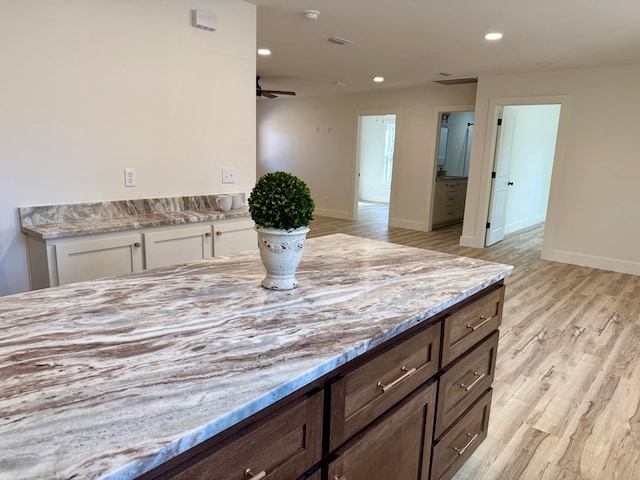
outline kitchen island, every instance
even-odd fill
[[[264,290],[259,286],[264,273],[256,251],[0,298],[0,413],[0,480],[93,478],[128,479],[137,477],[241,423],[314,384],[384,344],[439,320],[446,312],[502,282],[513,267],[338,234],[309,240],[298,273],[300,288],[287,292]]]

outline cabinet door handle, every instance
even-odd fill
[[[221,231],[216,231],[216,235],[218,236],[220,236],[224,233]]]
[[[480,316],[479,320],[481,321],[473,326],[471,322],[466,324],[466,328],[468,328],[475,332],[477,330],[495,318],[495,316],[486,317],[484,316]]]
[[[401,371],[406,372],[398,378],[390,383],[386,385],[379,381],[377,382],[376,386],[384,392],[388,391],[390,389],[396,385],[416,372],[416,368],[408,369],[404,365],[401,367]]]
[[[251,470],[251,468],[246,468],[244,471],[244,478],[246,479],[259,480],[265,478],[267,474],[264,470],[257,473],[258,474],[253,474]]]
[[[480,433],[473,434],[469,432],[468,431],[467,436],[467,437],[471,437],[470,438],[466,444],[462,447],[458,448],[459,447],[453,447],[454,451],[456,451],[459,456],[463,455],[464,453],[473,442],[478,438],[479,434]]]
[[[132,245],[137,248],[141,247],[141,243],[140,242],[136,242]]]
[[[211,232],[206,232],[205,235],[205,237],[211,237]]]
[[[460,383],[460,387],[466,389],[464,390],[468,392],[470,390],[479,382],[485,377],[486,377],[486,373],[479,374],[477,371],[472,374],[476,377],[477,377],[471,384],[467,385],[464,383]]]
[[[333,480],[347,480],[347,477],[343,476],[334,475]]]

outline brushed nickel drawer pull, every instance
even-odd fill
[[[466,328],[468,328],[475,332],[477,330],[495,318],[495,316],[486,317],[484,316],[480,316],[480,323],[473,325],[470,323],[466,323]]]
[[[266,477],[266,471],[263,470],[256,474],[251,473],[251,468],[246,468],[244,471],[244,478],[247,479],[258,480],[262,479]]]
[[[401,376],[385,386],[382,382],[378,381],[376,385],[378,389],[379,388],[384,392],[390,389],[400,382],[407,378],[416,372],[417,368],[407,369],[404,365],[401,367],[401,371],[406,372]]]
[[[224,233],[221,231],[216,231],[216,235],[218,236],[220,236]]]
[[[205,235],[205,237],[211,237],[211,232],[206,232]]]
[[[464,383],[460,383],[460,387],[465,389],[465,391],[469,391],[470,390],[479,382],[485,377],[486,377],[486,373],[479,374],[477,371],[472,374],[476,377],[477,377],[471,384],[467,385]]]
[[[141,243],[140,242],[136,242],[132,245],[137,248],[141,247]]]
[[[340,477],[337,475],[336,474],[333,478],[333,480],[346,480],[348,479],[344,476],[340,476]]]
[[[468,441],[464,446],[460,448],[456,447],[453,447],[454,451],[456,451],[459,456],[463,455],[464,453],[473,442],[478,438],[479,434],[480,433],[472,434],[469,431],[466,436],[471,438]]]

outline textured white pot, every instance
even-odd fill
[[[261,283],[264,288],[276,290],[290,290],[299,286],[294,274],[302,258],[306,235],[309,231],[309,227],[302,227],[291,231],[257,226],[255,228],[258,234],[258,241],[261,259],[267,274]]]

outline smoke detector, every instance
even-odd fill
[[[319,18],[320,12],[317,10],[307,10],[303,12],[303,13],[305,17],[306,18],[310,20],[316,20]]]

